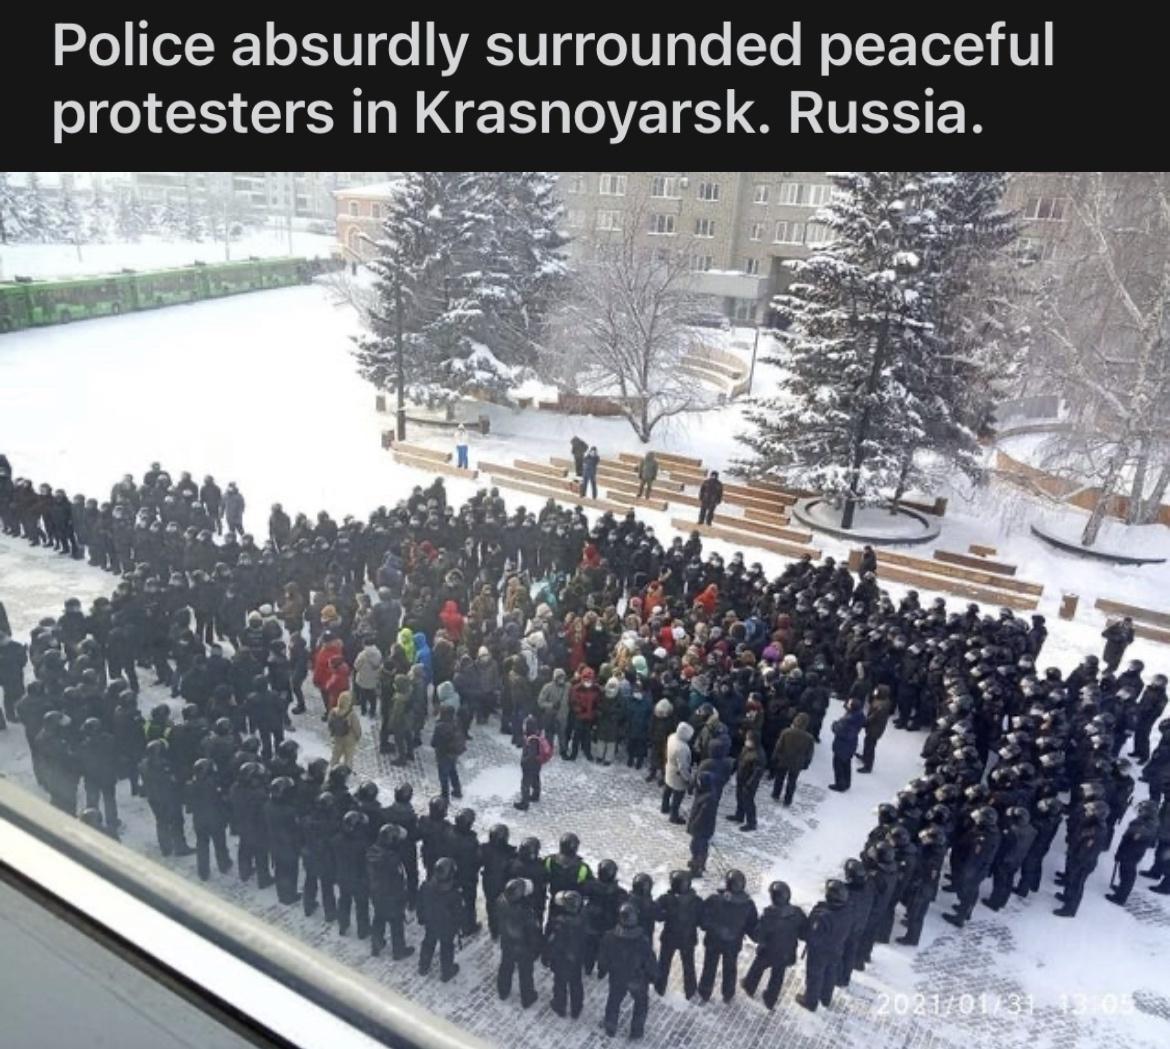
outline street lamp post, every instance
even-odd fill
[[[757,353],[760,336],[760,327],[757,322],[753,344],[751,361],[747,386],[746,394],[750,396],[754,379],[754,372],[756,364]]]

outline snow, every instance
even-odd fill
[[[188,266],[195,262],[216,263],[226,261],[223,241],[207,240],[196,242],[147,236],[138,242],[91,243],[81,245],[81,259],[74,245],[25,243],[0,245],[0,279],[10,280],[19,275],[44,279],[116,272],[124,268],[143,270]],[[290,251],[290,239],[286,229],[266,229],[248,233],[231,243],[230,256],[233,261],[252,257],[328,257],[337,243],[335,237],[293,230]]]
[[[351,352],[355,318],[318,286],[304,286],[0,336],[0,445],[18,474],[102,497],[122,472],[141,473],[154,458],[171,470],[237,481],[248,502],[246,522],[259,533],[272,501],[292,511],[363,514],[429,480],[428,474],[397,464],[378,439],[393,419],[373,411],[374,392],[356,373]],[[1169,948],[1170,911],[1138,885],[1144,911],[1118,909],[1103,900],[1112,864],[1103,861],[1090,883],[1080,917],[1072,923],[1053,919],[1050,878],[1039,899],[1012,902],[1001,916],[980,909],[977,923],[957,934],[932,909],[920,953],[882,946],[873,965],[823,1018],[782,1007],[771,1020],[753,1003],[692,1009],[671,998],[651,1006],[651,1039],[667,1010],[679,1009],[713,1047],[728,1025],[764,1039],[795,1035],[812,1046],[829,1029],[836,1046],[923,1045],[1142,1047],[1164,1044],[1164,1021],[1140,1009],[1107,1016],[1102,995],[1162,994],[1157,964]],[[1098,566],[1050,549],[1028,533],[1038,506],[1007,486],[968,490],[957,485],[938,491],[952,500],[939,539],[913,552],[929,558],[931,549],[964,550],[973,541],[997,547],[999,559],[1020,564],[1019,577],[1047,584],[1041,604],[1052,633],[1040,662],[1070,668],[1086,651],[1100,651],[1104,617],[1091,607],[1095,596],[1166,608],[1170,568]],[[761,796],[761,835],[731,835],[721,819],[713,850],[713,868],[744,866],[758,895],[775,876],[789,881],[799,902],[808,903],[858,848],[875,807],[920,769],[921,737],[891,730],[883,737],[874,771],[845,796],[828,795],[830,748],[820,746],[791,810],[779,810]],[[502,816],[520,833],[554,840],[555,826],[575,819],[594,860],[602,828],[621,837],[615,852],[624,872],[649,869],[660,882],[686,851],[657,816],[654,794],[625,769],[551,763],[543,813],[519,814],[511,807],[518,781],[513,750],[494,728],[473,734],[464,786],[482,828]],[[461,417],[489,416],[491,434],[473,439],[471,463],[564,455],[575,433],[608,455],[641,449],[624,420],[571,416],[471,402],[460,406]],[[73,593],[87,601],[112,589],[112,576],[8,539],[0,539],[0,593],[19,636]],[[1036,1009],[1016,1023],[940,1015],[881,1019],[874,1010],[882,995],[951,989],[961,977],[977,992],[1031,994]],[[654,435],[653,448],[701,458],[720,470],[741,454],[742,409],[735,404],[679,417]],[[573,1029],[543,1012],[530,1019],[490,996],[474,999],[486,1029],[518,1046],[548,1045],[550,1024],[575,1047],[594,1037],[590,1021]],[[326,752],[328,742],[316,717],[297,722],[304,757]],[[1140,639],[1128,652],[1155,673],[1170,664],[1168,648]],[[246,889],[240,902],[291,923],[300,918]],[[0,738],[0,765],[24,762],[21,732]],[[1066,587],[1082,596],[1077,621],[1060,622],[1055,610]],[[667,539],[672,517],[694,520],[690,507],[643,515]],[[450,433],[412,426],[409,439],[450,450]],[[781,388],[783,373],[760,360],[755,375],[760,388]],[[459,995],[420,1000],[452,1017],[470,984],[462,982]],[[778,573],[786,560],[748,547],[744,556]],[[433,759],[423,747],[418,797],[433,783]],[[1089,1012],[1075,1016],[1059,994],[1088,994]],[[582,798],[607,799],[603,817],[581,818]],[[452,477],[445,482],[453,500],[465,500],[476,485]],[[817,537],[825,552],[841,560],[853,544]],[[1158,526],[1141,546],[1170,549],[1167,531]],[[501,489],[510,506],[541,500]],[[413,978],[400,968],[386,977],[393,987]],[[1085,515],[1070,509],[1054,515],[1073,525]],[[737,544],[718,541],[704,544],[728,556]],[[906,588],[887,584],[896,599]]]

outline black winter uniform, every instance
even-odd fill
[[[609,982],[604,1018],[606,1034],[613,1036],[616,1032],[621,1006],[627,993],[633,999],[633,1010],[630,1026],[630,1039],[637,1039],[643,1036],[648,1007],[649,986],[656,976],[657,966],[653,950],[645,934],[640,927],[629,928],[619,927],[607,932],[602,939],[597,959],[599,976],[608,976]]]
[[[839,969],[841,955],[850,927],[850,916],[847,908],[822,901],[815,905],[808,917],[803,936],[806,942],[806,989],[798,1001],[813,1012],[819,1005],[830,1007],[836,983],[834,976]]]
[[[566,998],[570,1017],[575,1019],[580,1015],[583,1005],[583,969],[586,933],[585,919],[582,913],[574,914],[562,913],[550,919],[547,931],[545,958],[553,973],[553,995],[551,1004],[553,1011],[562,1017],[566,1015]]]
[[[115,738],[110,733],[102,730],[92,735],[84,735],[78,744],[77,753],[84,784],[87,808],[97,808],[100,801],[104,808],[106,827],[112,830],[117,829],[119,823],[116,790],[118,773]]]
[[[605,882],[596,879],[587,883],[584,888],[585,904],[584,910],[587,931],[584,970],[588,974],[592,974],[603,936],[617,925],[619,907],[628,899],[628,892],[615,881]]]
[[[684,992],[688,999],[693,997],[697,989],[695,961],[695,949],[703,902],[695,891],[689,887],[683,892],[670,891],[658,897],[656,902],[663,925],[660,937],[660,950],[655,987],[659,995],[664,995],[671,971],[674,954],[678,953],[682,964]]]
[[[1129,825],[1123,835],[1115,854],[1117,882],[1109,898],[1120,905],[1125,903],[1134,885],[1138,868],[1148,849],[1156,844],[1158,837],[1158,819],[1152,815],[1148,817],[1138,816]]]
[[[232,866],[226,839],[226,831],[228,820],[228,805],[218,784],[212,775],[205,778],[191,780],[186,786],[186,805],[191,814],[194,833],[198,874],[201,880],[208,881],[210,874],[210,851],[213,846],[219,873],[227,873]]]
[[[279,902],[287,905],[295,903],[301,898],[297,891],[299,880],[299,863],[301,847],[300,828],[292,798],[288,797],[283,800],[270,799],[265,806],[265,812],[270,852],[273,862],[274,878]]]
[[[1014,891],[1019,897],[1025,897],[1031,892],[1039,891],[1041,882],[1043,862],[1059,829],[1062,819],[1062,814],[1058,811],[1046,815],[1040,812],[1033,814],[1032,825],[1038,832],[1021,865],[1019,881]]]
[[[148,756],[140,766],[143,790],[156,821],[156,833],[160,850],[164,856],[177,855],[188,855],[193,851],[185,839],[181,788],[176,780],[170,767],[165,761],[153,760]]]
[[[510,869],[517,856],[517,849],[510,844],[489,841],[479,845],[479,864],[482,874],[482,882],[487,914],[489,931],[492,939],[496,940],[499,936],[498,913],[498,899],[510,877]],[[529,912],[534,908],[528,906]]]
[[[734,997],[737,979],[737,962],[744,936],[752,934],[758,921],[758,912],[755,904],[745,892],[735,892],[725,889],[711,895],[704,901],[701,912],[701,924],[705,933],[703,966],[698,985],[698,993],[704,1001],[709,1000],[714,988],[716,969],[722,965],[722,997],[726,1003]]]
[[[429,972],[437,945],[440,959],[440,980],[446,982],[453,978],[459,970],[454,962],[455,940],[460,931],[463,917],[463,901],[458,885],[454,880],[443,882],[431,875],[420,887],[417,907],[419,921],[424,925],[425,931],[419,954],[419,973],[424,975]]]
[[[366,939],[370,934],[370,901],[367,854],[369,847],[368,833],[359,829],[351,831],[344,828],[334,836],[333,844],[338,892],[337,916],[339,934],[346,935],[350,926],[351,909],[356,912],[356,931],[359,939]]]
[[[373,909],[373,920],[371,938],[372,954],[378,955],[385,946],[385,929],[389,925],[392,956],[396,961],[414,952],[407,948],[405,937],[405,920],[408,898],[406,872],[400,850],[388,849],[375,844],[369,848],[367,855],[369,891]]]
[[[527,1008],[537,1000],[537,994],[534,984],[534,965],[541,952],[542,942],[541,928],[531,909],[521,901],[511,902],[501,895],[496,902],[499,926],[501,954],[497,975],[497,989],[500,999],[506,999],[510,996],[514,972],[518,976],[522,1007]]]
[[[1037,829],[1029,823],[1009,826],[1002,836],[1000,845],[992,869],[993,886],[991,895],[983,902],[993,910],[998,910],[1007,903],[1018,872],[1037,838]]]
[[[238,837],[237,861],[239,877],[243,881],[249,880],[255,871],[258,885],[262,889],[272,884],[273,880],[269,870],[268,833],[264,812],[266,793],[262,784],[244,782],[239,780],[230,787],[229,796],[232,825]]]
[[[331,922],[336,919],[336,862],[334,854],[333,842],[340,829],[337,815],[316,810],[302,818],[302,857],[305,869],[305,878],[303,892],[303,908],[306,916],[312,915],[318,907],[317,897],[319,888],[325,921]]]
[[[768,1009],[773,1009],[780,995],[787,967],[796,962],[798,941],[805,935],[808,920],[803,910],[795,905],[788,904],[781,907],[772,904],[765,908],[756,926],[749,934],[757,945],[754,959],[743,981],[743,988],[750,995],[754,995],[765,972],[771,971],[763,995],[763,1000]]]

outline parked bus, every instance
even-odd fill
[[[305,282],[320,273],[337,265],[334,260],[285,257],[210,264],[196,263],[192,266],[152,271],[124,270],[118,273],[59,280],[18,279],[0,282],[0,333],[26,328],[105,316]]]

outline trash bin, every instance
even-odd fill
[[[480,434],[487,435],[490,431],[490,417],[482,414],[478,416],[478,427]]]
[[[394,443],[395,436],[393,430],[383,430],[381,435],[382,447],[384,449],[391,449]]]
[[[1073,620],[1077,611],[1079,600],[1079,595],[1072,593],[1063,593],[1059,613],[1060,618],[1066,620]]]
[[[387,411],[387,404],[385,394],[376,394],[376,411],[383,413]]]

